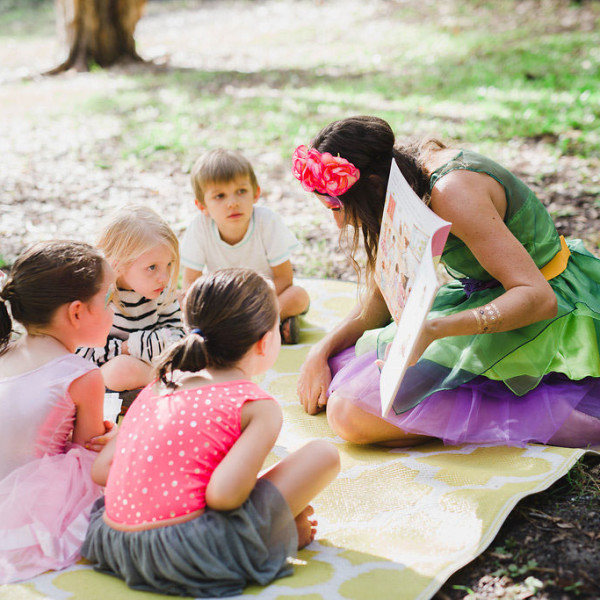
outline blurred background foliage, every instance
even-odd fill
[[[224,146],[241,149],[255,163],[264,192],[262,201],[281,211],[308,247],[297,266],[302,275],[353,276],[337,252],[337,232],[315,206],[290,175],[290,157],[295,145],[306,143],[329,121],[353,114],[377,114],[390,122],[399,137],[433,135],[492,155],[522,176],[551,210],[562,233],[584,237],[593,251],[598,249],[600,238],[592,222],[599,216],[600,96],[600,2],[557,0],[343,0],[151,0],[136,30],[137,52],[149,62],[104,70],[93,66],[91,73],[45,78],[38,75],[63,60],[51,0],[0,0],[0,99],[6,108],[4,144],[10,149],[10,168],[4,173],[0,201],[11,207],[34,199],[54,207],[91,198],[83,225],[51,229],[33,219],[29,236],[15,239],[12,225],[4,225],[11,246],[1,253],[10,258],[27,239],[61,230],[69,234],[93,231],[99,214],[124,200],[171,203],[169,216],[176,231],[182,231],[190,217],[187,173],[195,158],[209,147]],[[77,183],[69,183],[75,172],[81,172]]]

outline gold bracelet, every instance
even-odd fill
[[[490,322],[490,331],[497,332],[502,323],[502,317],[500,312],[498,308],[493,301],[486,306]]]
[[[477,322],[478,329],[478,333],[492,333],[498,331],[502,322],[502,317],[498,307],[492,302],[484,306],[472,310],[473,313]]]

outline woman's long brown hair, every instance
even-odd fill
[[[424,160],[433,153],[447,146],[435,139],[428,139],[403,145],[396,145],[394,133],[387,122],[375,116],[356,116],[333,122],[322,129],[312,142],[312,146],[321,152],[326,152],[345,158],[360,170],[360,178],[349,190],[339,197],[344,207],[345,225],[340,234],[341,245],[346,247],[350,258],[359,277],[360,269],[355,258],[360,241],[361,231],[367,260],[366,269],[367,285],[372,285],[387,185],[392,159],[394,159],[400,170],[416,194],[426,202],[429,197],[429,176],[423,168]],[[351,235],[348,226],[354,227]]]

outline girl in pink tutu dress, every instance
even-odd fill
[[[0,291],[0,584],[9,583],[33,577],[49,569],[62,569],[77,560],[87,527],[91,507],[102,489],[91,480],[91,466],[97,454],[89,448],[106,442],[108,425],[103,420],[104,383],[99,368],[73,353],[81,345],[103,345],[112,323],[113,312],[109,305],[114,276],[110,267],[98,252],[87,244],[57,241],[37,244],[18,258]],[[23,325],[26,334],[11,342],[13,319]]]

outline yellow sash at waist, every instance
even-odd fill
[[[561,234],[560,238],[561,244],[561,248],[557,254],[543,267],[540,270],[546,280],[550,280],[559,275],[566,269],[569,258],[571,254],[569,249],[563,236]]]

